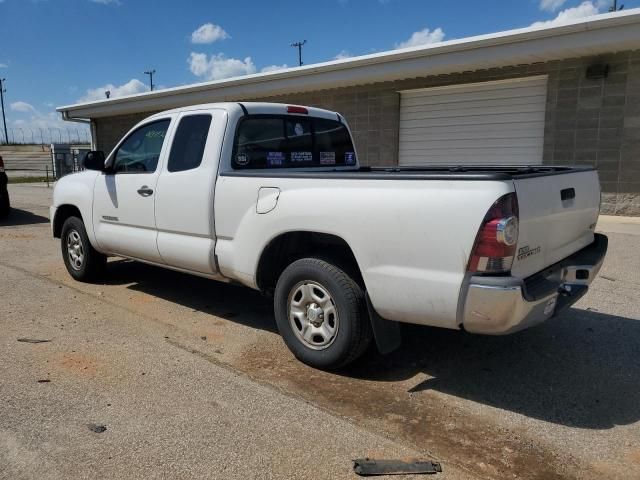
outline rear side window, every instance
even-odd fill
[[[349,166],[357,164],[352,142],[346,126],[337,121],[311,117],[264,115],[247,116],[240,121],[235,138],[232,164],[234,169],[259,169],[309,167]]]
[[[172,145],[168,163],[168,172],[177,172],[198,168],[201,163],[209,130],[212,119],[211,115],[191,115],[182,118],[177,129]]]

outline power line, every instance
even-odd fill
[[[303,66],[302,55],[302,47],[307,43],[306,39],[301,42],[295,42],[291,44],[291,47],[296,47],[298,50],[298,56],[299,66]]]
[[[150,91],[153,91],[154,89],[153,76],[156,72],[156,70],[155,69],[151,70],[148,70],[143,73],[150,76]]]
[[[4,83],[6,80],[5,78],[1,78],[0,81],[0,104],[1,106],[3,123],[4,127],[5,141],[6,144],[9,144],[9,139],[7,129],[5,113],[4,104],[4,92],[5,94],[6,90],[4,87]]]

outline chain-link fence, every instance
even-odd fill
[[[18,181],[22,183],[30,180],[35,182],[46,181],[48,184],[68,174],[84,170],[84,157],[90,149],[90,145],[62,144],[57,143],[49,145],[12,145],[4,146],[0,145],[6,172],[10,181]]]
[[[5,134],[2,128],[0,128],[0,144],[38,144],[47,145],[52,143],[63,144],[87,144],[91,143],[91,138],[90,131],[85,128],[75,128],[71,127],[63,128],[14,128],[7,128],[8,138],[5,138]]]

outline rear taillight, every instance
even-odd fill
[[[486,215],[477,234],[467,270],[473,273],[506,273],[510,271],[516,251],[518,236],[518,208],[517,197],[514,192],[503,196],[494,203]]]

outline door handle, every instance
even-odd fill
[[[137,192],[140,195],[144,197],[147,197],[153,194],[153,189],[152,189],[145,185],[144,185],[138,189]]]

